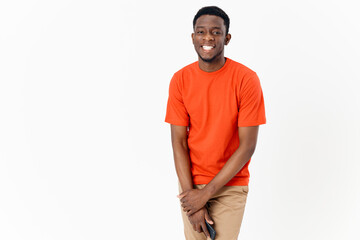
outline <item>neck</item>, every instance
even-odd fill
[[[218,70],[223,67],[226,61],[225,57],[223,56],[220,57],[210,62],[206,62],[199,58],[199,68],[204,71],[207,72],[213,72]]]

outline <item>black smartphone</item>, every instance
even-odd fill
[[[211,239],[214,240],[215,238],[216,232],[212,226],[205,220],[205,221],[208,231],[210,234]]]

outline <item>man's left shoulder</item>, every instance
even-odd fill
[[[244,75],[249,75],[247,76],[256,75],[256,72],[250,68],[241,63],[234,60],[230,59],[232,64],[231,64],[234,70],[236,70],[238,72],[242,73]]]

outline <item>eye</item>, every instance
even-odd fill
[[[204,31],[200,30],[195,33],[199,34],[203,34],[203,32]]]
[[[220,35],[222,33],[218,31],[216,31],[212,33],[215,35]]]

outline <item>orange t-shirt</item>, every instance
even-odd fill
[[[239,146],[238,127],[254,126],[266,123],[265,111],[263,95],[259,79],[255,72],[243,65],[226,57],[226,62],[222,68],[214,72],[205,72],[200,69],[197,61],[183,68],[174,74],[170,83],[165,122],[175,125],[188,126],[188,140],[189,154],[191,162],[191,170],[194,184],[208,184],[222,168],[226,162]],[[247,163],[226,185],[248,185],[249,179],[249,174],[248,167],[250,160]]]

